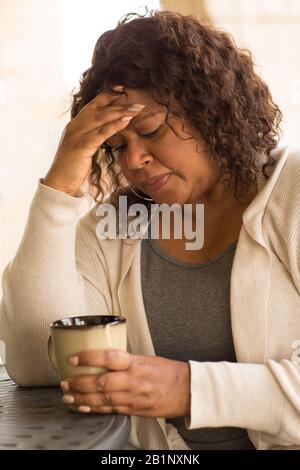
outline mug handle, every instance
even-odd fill
[[[48,355],[51,362],[55,369],[57,370],[57,365],[53,348],[52,339],[51,335],[50,337],[49,335],[48,342]]]

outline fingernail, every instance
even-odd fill
[[[129,111],[135,112],[139,112],[143,109],[138,107],[132,106],[127,109]]]
[[[69,383],[66,381],[62,381],[60,384],[60,385],[64,392],[65,390],[66,392],[69,391],[70,387],[69,389]]]
[[[71,365],[76,366],[79,364],[79,357],[77,356],[72,356],[71,358],[70,356],[69,362]]]
[[[133,104],[132,106],[127,109],[130,111],[139,111],[145,107],[147,105],[137,104]]]
[[[120,91],[121,91],[125,88],[124,87],[123,85],[121,85],[113,87],[113,90]]]
[[[125,116],[120,119],[122,122],[128,122],[132,119],[133,119],[134,116]]]
[[[80,406],[79,406],[78,410],[81,412],[85,413],[89,413],[91,412],[91,408],[88,406],[82,405]]]
[[[66,404],[74,404],[75,402],[75,398],[71,395],[67,395],[69,394],[65,395],[64,395],[62,400],[64,400],[62,401]]]

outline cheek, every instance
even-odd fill
[[[118,166],[117,171],[119,171],[120,170],[123,175],[127,178],[128,178],[131,172],[128,170],[126,162],[126,157],[120,157],[118,161]]]

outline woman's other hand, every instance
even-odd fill
[[[177,417],[190,415],[190,371],[188,363],[163,358],[155,356],[135,355],[119,350],[94,350],[79,353],[69,361],[74,365],[104,367],[110,370],[102,375],[83,375],[65,380],[60,384],[64,393],[63,401],[82,412],[106,414],[114,413],[147,417]]]

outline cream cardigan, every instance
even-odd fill
[[[233,338],[238,363],[220,362],[190,362],[191,376],[191,410],[185,424],[190,428],[233,426],[247,428],[250,439],[257,449],[282,448],[300,448],[300,166],[300,152],[288,147],[280,147],[274,153],[277,162],[270,178],[261,186],[258,194],[245,211],[233,265],[231,281],[231,311]],[[0,319],[0,334],[6,345],[7,371],[16,383],[24,386],[55,385],[59,382],[46,353],[50,321],[70,315],[99,314],[121,314],[127,317],[129,349],[133,354],[155,355],[143,303],[140,278],[140,240],[98,240],[95,229],[98,221],[93,208],[78,221],[79,216],[87,209],[87,199],[83,197],[75,198],[39,183],[30,211],[24,235],[16,256],[6,268],[3,277],[3,296]],[[130,444],[138,448],[151,449],[188,449],[174,426],[161,419],[133,417]]]

